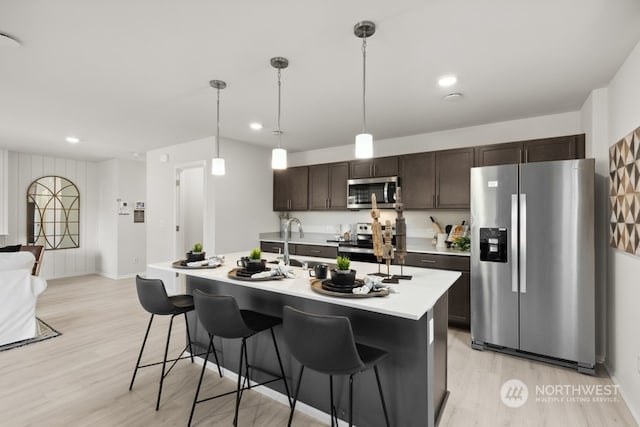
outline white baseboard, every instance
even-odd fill
[[[295,411],[302,413],[326,424],[331,424],[331,419],[330,415],[303,402],[297,401]],[[253,390],[266,396],[278,402],[288,406],[289,404],[287,397],[281,393],[265,386],[259,386],[251,388]],[[221,366],[223,377],[230,379],[235,383],[237,383],[237,374]],[[214,363],[210,361],[207,361],[207,369],[218,373],[218,366]],[[196,355],[195,361],[198,365],[202,365],[203,361],[202,357]],[[347,427],[348,423],[338,419],[338,427]],[[289,384],[290,392],[293,393],[294,389],[291,384]],[[252,385],[257,384],[253,381],[251,381]]]
[[[613,383],[617,385],[621,396],[630,412],[632,416],[636,422],[636,424],[640,425],[640,413],[638,413],[638,409],[634,407],[629,404],[631,401],[628,396],[627,396],[623,387],[615,376],[610,372],[609,368],[606,364],[603,365],[605,369],[609,375]]]

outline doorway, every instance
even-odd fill
[[[184,259],[185,253],[191,250],[196,242],[203,243],[204,237],[205,182],[204,177],[204,165],[195,165],[176,168],[176,259]]]

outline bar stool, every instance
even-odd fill
[[[349,425],[352,426],[353,412],[353,378],[355,374],[373,367],[375,374],[383,410],[387,427],[390,425],[378,371],[377,364],[389,354],[381,349],[356,343],[349,319],[343,316],[332,316],[311,314],[293,308],[289,306],[284,306],[283,325],[285,340],[291,353],[301,364],[300,372],[289,419],[288,426],[291,424],[305,367],[329,375],[331,411],[331,426],[338,425],[337,412],[334,405],[333,392],[333,375],[349,375]]]
[[[129,390],[132,390],[138,369],[162,364],[162,369],[156,405],[156,411],[159,407],[164,379],[179,360],[189,358],[193,364],[194,356],[200,356],[201,354],[194,354],[191,344],[191,339],[187,319],[187,313],[194,310],[193,296],[187,295],[182,295],[168,296],[162,280],[156,279],[147,279],[136,275],[136,287],[139,300],[143,308],[151,314],[151,315],[131,381]],[[171,315],[168,331],[163,361],[141,365],[140,363],[149,333],[153,320],[155,315]],[[184,313],[187,337],[188,343],[177,358],[168,360],[167,358],[173,321],[175,317]],[[214,353],[220,376],[222,376],[214,346]],[[167,371],[166,366],[167,362],[174,362]],[[190,355],[182,357],[188,347]],[[210,342],[210,348],[214,343]]]
[[[242,339],[240,355],[236,390],[199,400],[198,398],[205,370],[205,365],[203,365],[188,423],[190,427],[196,404],[234,393],[236,394],[236,401],[233,425],[237,426],[239,407],[243,391],[252,387],[249,375],[249,367],[253,370],[263,370],[248,364],[246,340],[259,332],[270,330],[280,370],[280,377],[264,370],[264,372],[276,378],[252,386],[264,385],[279,380],[283,380],[290,407],[291,405],[291,398],[273,328],[282,323],[282,319],[253,311],[239,309],[237,302],[233,296],[225,295],[212,295],[197,289],[194,292],[194,301],[197,315],[201,323],[211,336],[215,335],[223,338],[234,339]],[[245,371],[244,380],[241,385],[243,366]]]

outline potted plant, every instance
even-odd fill
[[[205,258],[205,254],[207,254],[203,251],[203,247],[200,242],[196,242],[193,247],[192,250],[186,253],[186,261],[189,262],[203,261]]]
[[[266,260],[261,258],[261,250],[258,248],[253,248],[250,253],[245,266],[246,270],[252,272],[257,272],[264,271],[266,267],[265,266]]]
[[[338,256],[336,259],[337,268],[331,270],[331,280],[332,284],[336,285],[340,285],[344,286],[353,285],[355,281],[356,271],[351,269],[350,268],[350,258],[342,256]]]

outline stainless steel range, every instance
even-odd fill
[[[356,226],[356,232],[355,239],[351,240],[351,241],[339,242],[338,247],[338,255],[349,257],[352,261],[377,262],[373,249],[373,240],[372,223],[358,223]],[[392,240],[392,244],[395,248],[395,226],[392,226],[392,231],[393,235]],[[382,227],[383,231],[385,228],[384,223]]]

